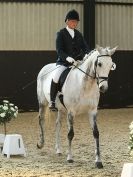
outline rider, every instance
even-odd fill
[[[57,68],[55,73],[52,79],[50,93],[50,102],[49,109],[53,111],[58,111],[58,110],[55,106],[55,101],[58,90],[58,83],[60,76],[65,69],[73,64],[75,60],[82,60],[85,54],[89,53],[90,50],[89,49],[82,35],[76,28],[78,24],[79,20],[79,15],[77,11],[76,10],[72,10],[68,12],[65,19],[66,27],[57,32],[56,45],[56,49],[58,57],[56,64],[61,66]]]

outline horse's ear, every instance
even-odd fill
[[[118,47],[117,45],[116,47],[115,47],[109,51],[109,54],[110,56],[113,55]]]
[[[101,47],[97,44],[96,47],[97,51],[101,54],[103,48]]]

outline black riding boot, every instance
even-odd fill
[[[52,111],[58,111],[58,110],[55,106],[55,101],[58,90],[58,83],[56,83],[52,80],[51,84],[50,95],[50,102],[49,109]]]

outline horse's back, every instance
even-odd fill
[[[52,69],[53,71],[55,67],[56,69],[56,63],[51,63],[46,65],[40,70],[40,71],[38,75],[37,80],[43,79],[43,77],[44,77],[51,73],[52,71]]]

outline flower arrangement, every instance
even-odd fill
[[[18,107],[11,103],[7,100],[3,100],[3,105],[0,105],[0,124],[4,124],[4,131],[6,136],[6,123],[11,121],[12,118],[16,118],[18,114]]]

